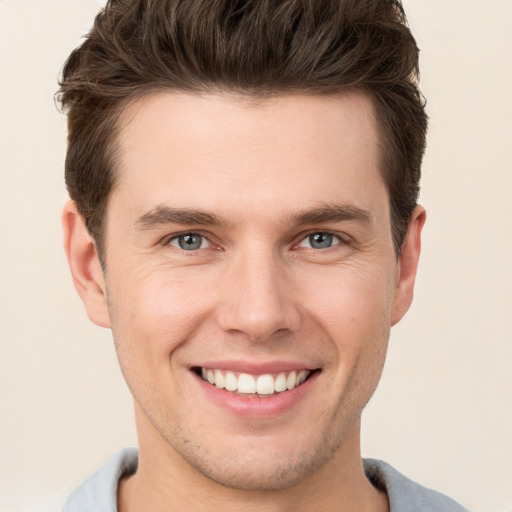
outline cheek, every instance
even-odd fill
[[[136,402],[148,413],[165,409],[162,405],[162,395],[167,390],[172,389],[180,396],[186,396],[185,390],[180,388],[183,384],[177,378],[180,373],[180,347],[192,338],[201,323],[205,308],[201,304],[201,298],[196,294],[190,292],[189,283],[179,279],[166,279],[161,275],[138,280],[132,279],[131,284],[124,284],[127,280],[120,279],[118,288],[112,282],[109,297],[112,331],[117,355],[122,372]],[[169,403],[168,395],[164,403]]]
[[[362,342],[376,342],[389,332],[393,297],[393,279],[388,269],[379,266],[368,270],[361,268],[340,268],[338,272],[329,272],[319,273],[303,283],[302,300],[307,306],[311,315],[332,334],[332,338],[344,344],[351,344],[358,345]]]
[[[148,365],[154,366],[164,361],[168,362],[170,354],[190,338],[201,323],[210,306],[207,294],[188,279],[167,276],[161,273],[156,273],[152,275],[140,276],[129,281],[121,276],[119,280],[108,287],[109,307],[113,332],[120,355],[128,355],[141,361],[145,360]]]

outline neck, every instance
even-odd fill
[[[387,496],[374,488],[365,476],[360,455],[360,421],[357,421],[349,432],[336,452],[322,467],[302,480],[299,484],[287,488],[275,490],[246,490],[227,487],[207,478],[186,462],[159,437],[139,436],[139,462],[136,474],[121,481],[118,494],[118,512],[133,512],[143,510],[150,512],[167,512],[171,510],[187,510],[193,512],[203,510],[211,512],[237,512],[241,510],[249,512],[312,512],[330,510],[384,512],[389,510]]]

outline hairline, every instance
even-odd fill
[[[391,137],[386,136],[381,112],[376,95],[370,88],[363,85],[341,87],[337,90],[321,90],[317,88],[285,88],[268,91],[261,89],[235,89],[214,84],[190,89],[149,84],[145,84],[135,90],[128,96],[118,101],[114,106],[115,116],[113,126],[108,136],[107,143],[108,148],[105,153],[105,160],[108,162],[111,174],[111,186],[106,200],[102,206],[98,229],[94,230],[88,225],[87,227],[94,241],[95,246],[102,268],[106,271],[105,256],[107,241],[105,228],[108,221],[108,206],[113,193],[120,180],[120,166],[122,161],[121,150],[121,136],[122,132],[135,116],[137,107],[147,97],[159,94],[170,94],[194,96],[218,96],[225,97],[234,102],[241,102],[247,107],[260,105],[274,99],[301,95],[306,96],[320,96],[329,97],[344,96],[352,93],[363,95],[369,99],[376,129],[377,143],[378,170],[385,186],[388,199],[392,241],[397,258],[399,256],[403,242],[403,238],[397,242],[397,237],[395,233],[397,220],[394,215],[390,187],[385,175],[385,167],[389,165],[386,144],[390,142]]]

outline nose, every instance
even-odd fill
[[[218,312],[218,323],[224,331],[234,333],[244,333],[251,341],[260,342],[274,339],[275,335],[294,332],[298,330],[301,320],[300,313],[297,307],[293,283],[285,264],[276,256],[263,253],[258,255],[253,252],[245,256],[240,256],[230,270],[224,289],[220,291],[222,295]]]

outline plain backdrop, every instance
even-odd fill
[[[414,305],[404,321],[393,330],[388,359],[381,383],[363,418],[363,454],[384,459],[413,479],[451,495],[472,510],[482,512],[512,512],[512,209],[512,0],[409,0],[404,3],[421,50],[422,85],[431,119],[421,201],[429,211]],[[73,287],[62,248],[59,214],[66,197],[62,176],[65,147],[65,118],[57,112],[53,100],[58,74],[67,55],[79,42],[102,3],[96,0],[0,0],[0,489],[0,512],[57,511],[66,493],[117,449],[136,443],[131,400],[118,368],[110,333],[89,323]]]

